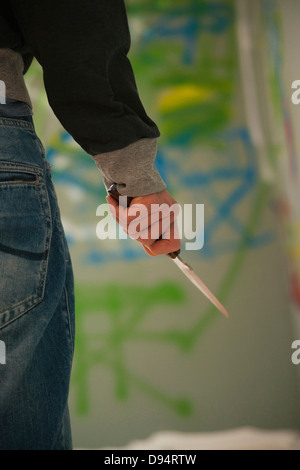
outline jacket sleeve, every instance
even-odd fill
[[[120,168],[121,159],[124,167],[123,181],[113,181],[125,189],[128,185],[126,179],[132,178],[137,169],[133,160],[129,158],[131,150],[139,151],[139,158],[135,161],[142,173],[149,172],[152,182],[146,192],[155,192],[166,188],[153,165],[154,157],[154,143],[159,135],[159,131],[155,123],[147,115],[139,97],[131,65],[127,56],[130,46],[130,36],[124,0],[10,0],[13,12],[26,44],[43,68],[44,82],[49,103],[55,114],[64,127],[84,150],[94,157],[97,165],[103,173],[107,167],[107,158],[111,161],[109,179],[115,179],[114,168],[115,163]],[[146,139],[150,139],[153,145],[140,145]],[[137,191],[142,195],[144,182]],[[110,182],[105,177],[106,185]]]

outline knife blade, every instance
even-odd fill
[[[180,254],[181,250],[179,250],[167,254],[167,256],[171,258],[176,265],[183,273],[212,303],[225,317],[230,318],[227,310],[199,277],[194,271],[192,267],[181,258]],[[117,190],[117,184],[113,184],[108,188],[108,192],[118,203],[120,195]],[[129,207],[129,205],[132,199],[132,198],[127,197],[127,203]]]
[[[202,292],[221,313],[229,319],[229,315],[226,309],[216,297],[204,283],[194,271],[192,267],[187,263],[177,254],[173,259],[174,262],[177,266],[190,281]]]

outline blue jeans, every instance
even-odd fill
[[[5,115],[1,111],[6,105],[0,105],[0,341],[5,344],[6,363],[0,363],[0,450],[61,450],[72,449],[72,444],[68,406],[69,385],[74,347],[74,291],[72,267],[68,248],[62,226],[55,192],[51,179],[51,172],[40,141],[35,133],[31,116]]]

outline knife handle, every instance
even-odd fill
[[[109,188],[108,191],[109,195],[117,202],[119,203],[119,199],[120,195],[118,191],[117,190],[117,186],[114,182]],[[179,250],[172,252],[168,253],[167,256],[173,259],[175,259],[180,253],[180,248]],[[129,207],[130,203],[131,202],[133,198],[127,196],[127,207]],[[163,237],[161,236],[159,239],[160,239]]]

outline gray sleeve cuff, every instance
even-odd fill
[[[6,88],[6,98],[15,100],[27,103],[31,109],[32,105],[25,82],[23,77],[24,63],[21,54],[10,49],[0,48],[0,79],[5,82]]]
[[[167,187],[154,165],[154,161],[157,153],[157,138],[145,138],[137,141],[120,150],[103,153],[93,156],[94,160],[102,175],[104,183],[107,189],[114,183],[117,184],[118,192],[122,195],[130,197],[142,196],[162,191]]]

